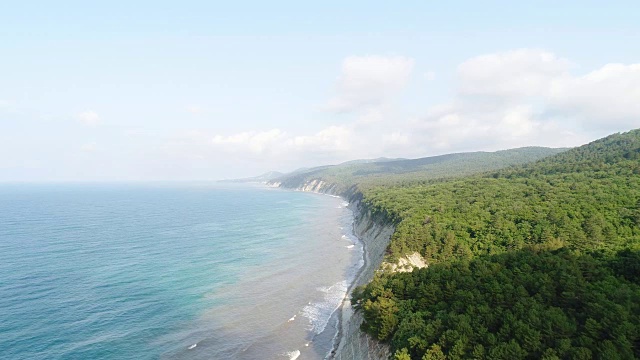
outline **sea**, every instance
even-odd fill
[[[254,184],[185,183],[89,184],[0,184],[0,357],[10,359],[325,359],[336,341],[340,305],[363,262],[363,247],[352,231],[353,216],[344,199],[318,194],[282,190]]]

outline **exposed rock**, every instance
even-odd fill
[[[360,204],[361,194],[357,193],[357,188],[353,186],[343,192],[339,192],[338,186],[320,179],[311,179],[294,188],[294,190],[319,193],[337,196],[343,196],[350,199],[350,207],[355,213],[354,234],[364,243],[365,253],[364,264],[358,276],[350,289],[366,284],[371,281],[375,273],[381,266],[391,237],[395,230],[393,225],[381,217],[374,217],[366,207]],[[354,312],[350,302],[350,294],[345,297],[341,310],[340,339],[337,349],[327,358],[341,360],[383,360],[389,358],[390,351],[388,345],[380,342],[360,330],[361,325],[364,319],[361,312]],[[421,265],[426,266],[421,258],[408,258],[407,263],[416,266]],[[274,181],[268,183],[268,185],[274,187],[293,188],[289,185]]]
[[[396,264],[385,262],[382,265],[382,269],[393,272],[410,272],[414,270],[412,269],[418,268],[418,269],[427,267],[428,266],[424,258],[418,253],[414,252],[413,254],[410,254],[400,258]]]
[[[392,234],[395,230],[394,226],[383,219],[377,219],[372,216],[371,212],[357,202],[350,205],[355,207],[355,213],[354,232],[363,243],[365,247],[365,262],[359,276],[355,281],[354,287],[366,284],[371,281],[375,272],[381,265]],[[354,312],[348,297],[343,304],[342,310],[341,339],[336,354],[331,358],[341,360],[356,360],[365,359],[376,360],[389,359],[389,347],[385,344],[378,341],[360,330],[360,326],[364,320],[361,312]]]

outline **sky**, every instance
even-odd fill
[[[636,1],[437,1],[326,1],[309,3],[298,1],[101,1],[0,1],[0,182],[206,180],[246,177],[273,170],[282,171],[365,158],[392,157],[413,158],[468,151],[490,151],[527,146],[571,147],[581,145],[602,137],[640,127],[640,4]]]

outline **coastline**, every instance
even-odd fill
[[[395,232],[395,227],[381,219],[374,218],[369,210],[362,206],[357,199],[349,205],[354,214],[353,233],[363,245],[363,252],[364,262],[353,282],[350,286],[340,309],[341,322],[339,329],[340,335],[334,351],[328,359],[347,360],[372,359],[388,359],[389,350],[387,345],[379,342],[359,330],[364,319],[361,312],[355,312],[350,303],[350,296],[355,287],[364,285],[371,281],[376,271],[381,265],[392,234]]]
[[[362,254],[363,264],[358,270],[353,280],[349,285],[340,306],[337,310],[337,329],[331,351],[324,359],[336,359],[339,351],[346,340],[345,334],[348,329],[346,325],[352,318],[354,311],[351,305],[351,295],[354,289],[361,284],[361,280],[366,270],[369,270],[370,264],[368,244],[356,234],[356,227],[357,217],[356,210],[353,206],[353,203],[349,202],[348,208],[353,214],[353,219],[351,231],[361,244],[363,250]]]
[[[353,236],[362,247],[362,266],[359,267],[352,279],[346,278],[348,282],[346,292],[339,305],[331,315],[327,323],[336,325],[334,326],[329,326],[321,333],[317,334],[312,338],[321,337],[331,339],[331,346],[328,352],[321,357],[326,360],[337,359],[339,348],[346,341],[346,336],[347,325],[353,313],[350,301],[353,289],[364,282],[360,280],[365,276],[365,270],[370,270],[372,277],[374,269],[370,269],[369,251],[366,242],[357,233],[358,212],[357,211],[358,206],[351,202],[343,196],[323,192],[318,189],[294,189],[280,188],[284,190],[305,192],[338,198],[347,203],[346,209],[351,212],[352,219],[350,223],[350,229],[344,235],[348,235]],[[333,334],[328,334],[325,332],[333,330]]]
[[[330,350],[324,355],[323,359],[332,360],[387,359],[389,354],[388,346],[375,340],[368,335],[360,331],[360,326],[363,320],[361,313],[353,310],[350,300],[354,289],[371,281],[376,271],[381,265],[392,234],[395,232],[395,227],[381,219],[374,219],[370,211],[362,206],[355,193],[348,196],[335,194],[335,186],[324,182],[315,180],[296,188],[283,187],[281,183],[266,184],[267,186],[284,190],[307,192],[339,198],[348,203],[346,207],[352,214],[353,218],[350,235],[354,236],[362,246],[362,265],[348,284],[346,292],[340,304],[331,315],[328,323],[336,326],[327,327],[322,333],[315,335],[331,340]],[[324,333],[330,330],[336,331],[331,335]]]

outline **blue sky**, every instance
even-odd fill
[[[611,133],[640,127],[640,46],[639,6],[638,2],[538,1],[525,4],[505,1],[401,2],[323,2],[309,5],[302,2],[123,2],[20,2],[2,4],[0,23],[0,181],[89,181],[200,180],[247,176],[270,170],[290,171],[298,167],[340,162],[357,158],[392,157],[420,157],[461,151],[494,150],[523,146],[576,146]]]

